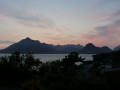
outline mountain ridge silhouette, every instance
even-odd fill
[[[77,52],[83,54],[95,54],[102,53],[111,52],[112,50],[108,47],[107,46],[101,47],[97,47],[91,43],[86,44],[86,46],[84,47],[81,45],[80,44],[76,45],[72,44],[64,45],[57,45],[42,43],[38,40],[33,40],[28,37],[24,39],[23,39],[18,42],[11,45],[4,49],[0,50],[0,53],[13,53],[17,51],[20,51],[22,53],[27,53],[42,54],[63,54],[68,53],[66,54],[73,52]]]

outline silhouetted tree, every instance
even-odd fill
[[[77,65],[76,64],[76,63],[81,62],[86,58],[82,58],[81,55],[79,58],[79,53],[73,52],[71,53],[67,56],[64,56],[66,57],[62,59],[61,64],[62,62],[62,68],[63,66],[62,71],[65,73],[74,74],[79,72],[82,65],[81,64]]]
[[[35,71],[36,73],[39,67],[42,63],[39,59],[34,58],[32,54],[20,54],[20,52],[16,52],[14,53],[9,56],[4,56],[0,57],[0,83],[5,83],[7,82],[11,84],[7,84],[12,86],[13,84],[17,85],[15,84],[21,83],[30,78],[32,78],[32,75]]]
[[[81,62],[85,59],[83,58],[78,56],[79,54],[75,52],[70,53],[68,56],[64,56],[66,57],[61,60],[62,61],[59,60],[48,62],[43,63],[40,68],[39,71],[40,75],[43,76],[47,73],[50,73],[59,74],[57,73],[70,74],[68,75],[73,74],[77,74],[79,72],[82,65],[76,65],[77,62]]]

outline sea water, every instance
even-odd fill
[[[60,60],[69,54],[33,54],[34,57],[39,59],[44,62],[48,61],[59,60],[60,58]],[[80,55],[83,59],[84,57],[86,61],[92,61],[93,60],[92,56],[95,54],[79,54],[79,57]],[[2,56],[10,56],[12,54],[0,54],[0,58]]]

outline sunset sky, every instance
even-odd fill
[[[92,43],[96,45],[97,46],[108,46],[111,48],[113,48],[120,44],[120,0],[0,0],[0,49],[4,48],[27,37],[29,37],[34,40],[38,40],[45,43],[57,45],[58,44],[62,44],[60,45],[67,44],[80,44],[84,46],[84,45],[88,43]]]

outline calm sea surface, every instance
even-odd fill
[[[34,54],[32,55],[36,58],[40,58],[39,59],[44,62],[49,61],[61,59],[65,57],[65,56],[69,54]],[[95,55],[93,54],[79,54],[79,56],[81,56],[86,59],[84,60],[88,60],[86,61],[91,60],[89,61],[93,60],[92,55]],[[8,56],[12,54],[0,54],[0,58],[2,56],[6,56],[4,55]]]

